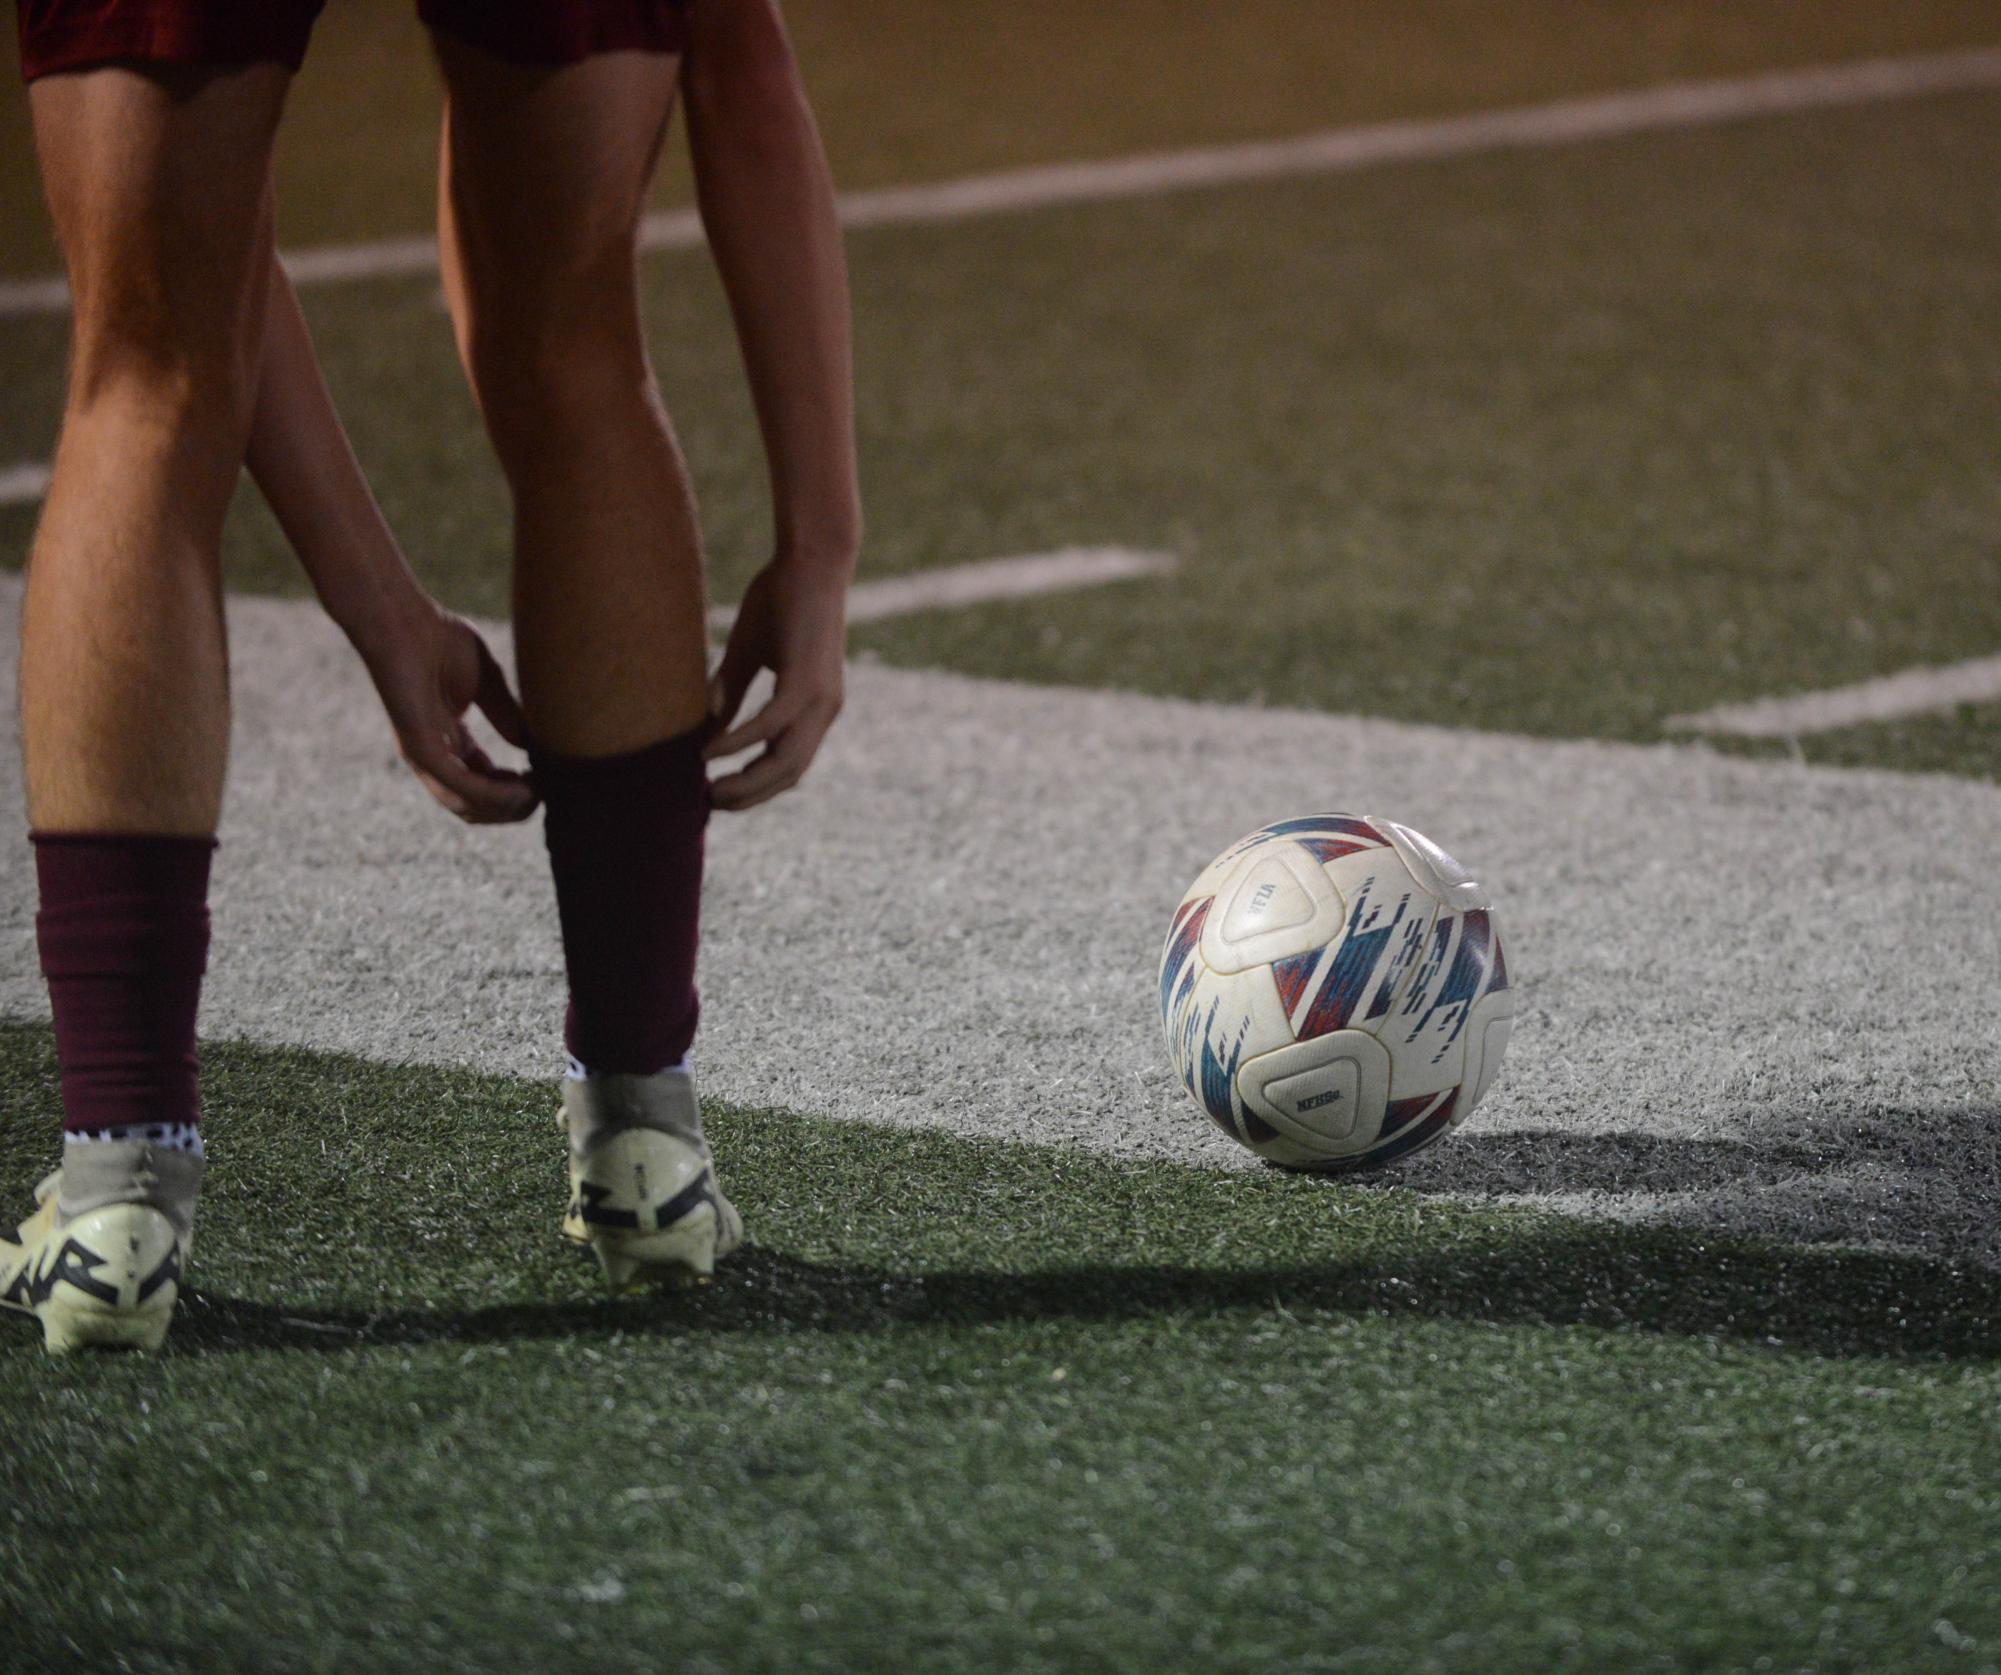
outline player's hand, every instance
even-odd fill
[[[744,766],[715,780],[710,787],[714,807],[741,811],[763,802],[799,783],[842,707],[848,566],[805,566],[779,559],[760,571],[747,590],[710,687],[710,707],[717,734],[704,753],[710,761],[762,746]],[[761,669],[771,669],[776,682],[771,697],[755,714],[738,724],[738,715],[753,681]]]
[[[525,819],[536,808],[537,798],[527,775],[497,766],[473,737],[465,717],[476,706],[504,740],[525,750],[528,732],[503,670],[472,625],[427,601],[365,658],[407,764],[439,803],[469,824],[507,823]]]

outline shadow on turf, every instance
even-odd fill
[[[1397,1168],[1354,1178],[1354,1184],[1464,1195],[1540,1196],[1578,1193],[1647,1196],[1769,1185],[1825,1170],[1838,1160],[1826,1151],[1786,1140],[1764,1146],[1736,1140],[1538,1130],[1487,1133],[1462,1131],[1449,1142],[1406,1160]]]
[[[1416,1317],[1516,1325],[1570,1325],[1742,1342],[1825,1356],[1978,1361],[2001,1359],[2001,1274],[1865,1252],[1804,1251],[1677,1232],[1581,1222],[1457,1242],[1446,1251],[1256,1267],[1076,1266],[1025,1273],[955,1270],[916,1274],[806,1261],[751,1246],[730,1261],[713,1287],[699,1292],[427,1310],[295,1309],[201,1293],[186,1299],[172,1342],[179,1351],[289,1349],[325,1352],[439,1342],[472,1344],[636,1334],[850,1332],[978,1326],[1036,1320],[1111,1322],[1281,1311],[1301,1317]]]
[[[1757,1140],[1530,1130],[1487,1133],[1474,1128],[1381,1174],[1350,1178],[1362,1189],[1398,1188],[1458,1198],[1488,1196],[1520,1198],[1603,1197],[1642,1209],[1650,1219],[1790,1242],[1889,1246],[1934,1258],[2001,1267],[2001,1113],[1898,1106],[1847,1112],[1763,1112],[1744,1126]]]

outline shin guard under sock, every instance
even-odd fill
[[[698,1016],[695,969],[708,785],[702,749],[710,733],[706,726],[625,755],[583,759],[532,750],[534,780],[545,807],[545,834],[556,891],[570,994],[566,1031],[567,1050],[593,1072],[647,1075],[681,1062],[693,1040]]]
[[[114,1128],[197,1123],[196,1015],[209,938],[207,891],[214,839],[120,834],[34,833],[33,837],[40,894],[37,934],[41,963],[50,993],[67,1132],[92,1133]]]

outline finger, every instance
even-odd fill
[[[537,795],[524,775],[491,768],[483,772],[446,747],[412,754],[411,765],[434,792],[449,810],[470,823],[501,823],[523,819],[534,810]]]
[[[506,772],[496,765],[465,724],[461,721],[455,729],[450,752],[474,772],[483,776],[497,775]]]
[[[769,800],[798,784],[815,758],[834,717],[830,710],[803,719],[777,742],[742,769],[712,782],[710,791],[711,805],[732,812],[742,811]]]
[[[509,790],[496,786],[470,794],[460,792],[448,785],[424,777],[439,801],[465,823],[478,825],[518,823],[533,813],[536,803],[533,793],[525,790]]]
[[[478,640],[477,647],[479,676],[475,702],[480,711],[503,739],[518,748],[527,749],[528,734],[523,714],[503,670],[483,640]]]
[[[456,724],[448,749],[448,755],[461,763],[480,780],[514,786],[527,787],[534,796],[532,776],[524,771],[504,768],[496,764],[474,736],[469,727],[462,721]]]
[[[493,773],[473,776],[480,789],[478,808],[483,822],[512,823],[527,819],[539,805],[539,795],[525,774],[496,769]]]
[[[761,666],[760,659],[733,634],[727,644],[722,658],[710,683],[709,695],[711,713],[720,727],[727,727],[735,718]]]
[[[532,788],[518,779],[507,782],[495,779],[485,781],[477,793],[466,799],[467,811],[462,817],[472,824],[511,824],[526,820],[538,807],[538,799]]]
[[[419,782],[435,801],[456,817],[470,822],[473,814],[471,806],[460,796],[427,772],[412,765],[412,771]]]
[[[755,745],[772,741],[801,719],[812,700],[784,691],[781,687],[754,716],[740,726],[721,734],[710,743],[704,753],[706,760],[714,760],[736,754]]]
[[[770,800],[798,783],[804,772],[804,764],[767,750],[756,758],[749,767],[712,783],[710,793],[711,807],[727,812],[742,812]]]
[[[784,727],[784,718],[775,713],[776,703],[775,699],[741,726],[718,735],[704,750],[704,760],[713,761],[738,754],[755,746],[771,742]]]

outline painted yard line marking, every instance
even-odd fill
[[[44,464],[29,462],[0,468],[0,507],[36,503],[46,494],[51,474],[50,467]]]
[[[1667,718],[1666,729],[1755,738],[1790,738],[1848,727],[1946,711],[1963,704],[2001,700],[2001,655],[1949,665],[1917,668],[1830,689],[1719,706],[1703,712]]]
[[[1028,168],[938,184],[854,194],[844,202],[843,221],[850,226],[955,219],[1062,203],[1097,201],[1292,176],[1344,172],[1393,163],[1717,123],[1749,117],[2001,84],[2001,47],[1809,68],[1738,79],[1676,84],[1439,119],[1395,121],[1324,131],[1291,139],[1140,155],[1126,159]]]
[[[1170,572],[1177,562],[1171,554],[1114,547],[1064,548],[1053,552],[992,560],[858,584],[849,595],[849,623],[865,623],[930,609],[953,608],[1080,589]],[[708,614],[711,628],[726,631],[735,619],[735,606],[718,606]]]
[[[840,219],[847,228],[948,221],[1067,203],[1097,202],[1258,180],[1348,171],[1392,163],[1548,145],[2001,85],[2001,47],[1827,65],[1727,80],[1683,83],[1438,119],[1395,121],[1330,130],[1282,140],[1154,153],[1103,161],[1018,168],[938,183],[851,192],[838,197]],[[303,285],[434,272],[437,265],[434,242],[426,236],[308,248],[285,256],[294,281]],[[0,283],[0,318],[54,312],[67,308],[67,289],[59,277]],[[701,242],[700,219],[691,208],[649,215],[642,224],[642,247],[651,250],[682,249]]]
[[[1328,804],[1387,810],[1445,838],[1490,880],[1528,1000],[1498,1088],[1467,1134],[1412,1165],[1409,1185],[1801,1239],[1884,1242],[2001,1264],[2001,1230],[1992,1213],[1992,1057],[1983,1002],[1964,973],[2001,969],[2001,891],[1990,858],[2001,788],[1975,781],[1749,761],[1704,750],[1545,740],[859,665],[849,669],[849,709],[802,788],[752,815],[710,824],[703,908],[703,1086],[729,1102],[1201,1163],[1249,1165],[1189,1104],[1159,1041],[1155,950],[1193,870],[1251,824]],[[203,1019],[209,1034],[551,1078],[561,1074],[562,963],[543,847],[532,835],[456,825],[410,783],[361,663],[312,601],[231,600],[237,735]],[[0,842],[0,977],[0,1016],[47,1018],[34,951],[30,849]],[[0,726],[15,685],[19,578],[0,573]],[[1685,868],[1662,864],[1661,832],[1687,828],[1720,860],[1691,892]],[[0,750],[0,811],[22,807],[19,758]],[[1614,1171],[1604,1159],[1623,1139],[1640,1150]],[[1799,912],[1801,876],[1816,880],[1813,912]]]
[[[39,278],[0,282],[0,317],[16,317],[68,311],[69,295],[66,280],[60,277]]]

